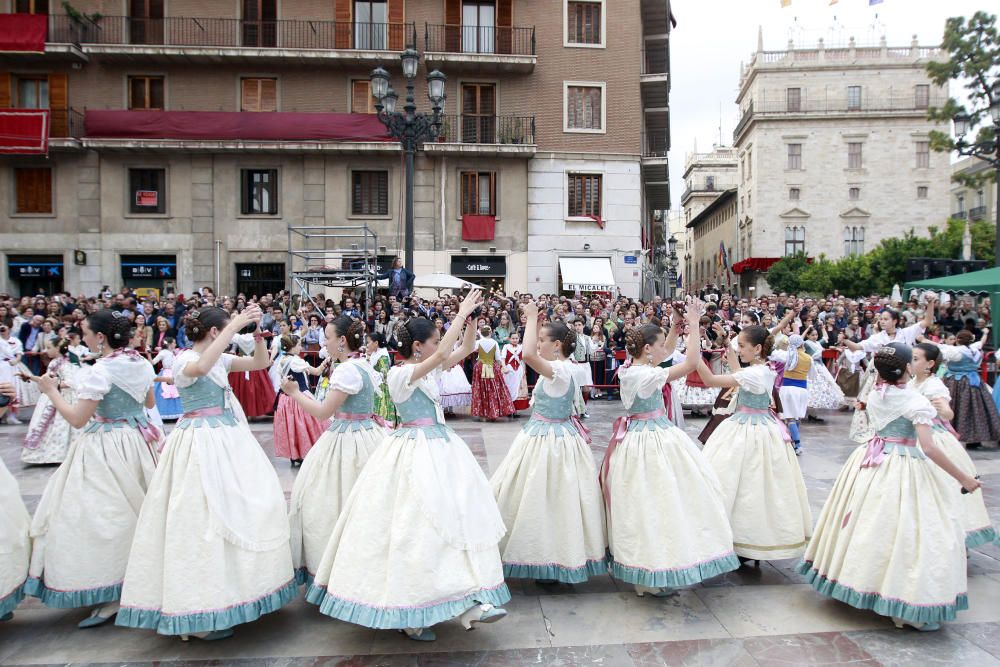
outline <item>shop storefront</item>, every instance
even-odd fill
[[[286,288],[286,264],[282,263],[236,263],[236,278],[237,294],[241,293],[249,299],[258,298],[266,294],[276,295],[282,290]]]
[[[176,290],[177,272],[176,255],[121,255],[121,274],[125,286],[134,289],[144,288],[157,290],[162,295]]]
[[[505,290],[507,272],[506,257],[501,255],[474,256],[468,255],[459,255],[451,257],[451,274],[487,289]]]
[[[597,293],[614,294],[617,289],[616,282],[610,259],[603,257],[559,257],[559,283],[563,292],[576,294],[591,293]]]
[[[11,291],[17,296],[34,296],[40,294],[51,295],[64,290],[64,261],[62,255],[7,255],[8,274],[11,284]]]

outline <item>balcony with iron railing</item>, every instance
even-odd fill
[[[969,209],[969,219],[973,221],[977,221],[982,220],[986,218],[987,210],[987,206],[977,206]]]
[[[0,110],[0,137],[5,137],[5,154],[44,154],[48,150],[81,148],[79,140],[85,134],[84,115],[73,108],[55,109],[29,109],[11,108]]]
[[[13,13],[0,13],[0,53],[6,62],[12,63],[53,62],[59,61],[86,62],[88,59],[80,47],[81,39],[86,27],[86,21],[76,21],[65,15],[52,15]]]
[[[424,47],[428,67],[446,67],[451,70],[495,72],[531,72],[536,64],[535,27],[425,24]]]
[[[712,182],[705,182],[687,185],[681,197],[682,206],[692,195],[713,195],[717,196],[728,190],[732,190],[738,187],[737,183],[728,181],[716,181]]]
[[[939,107],[947,102],[947,98],[939,95],[921,98],[912,93],[901,95],[865,96],[860,99],[849,99],[843,91],[824,91],[811,98],[787,99],[783,93],[779,99],[755,99],[748,103],[734,131],[734,139],[737,139],[753,120],[765,117],[770,119],[810,117],[848,118],[852,116],[863,116],[884,117],[898,115],[925,117],[929,107]]]
[[[670,148],[670,134],[668,129],[643,132],[642,138],[642,157],[650,159],[666,158]]]
[[[256,61],[270,57],[292,57],[355,61],[374,61],[383,59],[387,51],[400,51],[409,46],[416,46],[416,28],[414,23],[381,23],[301,20],[249,20],[234,18],[171,17],[154,19],[119,16],[105,16],[95,20],[87,20],[75,29],[85,53],[127,57],[148,56],[161,57],[175,55],[190,59],[247,58]],[[56,20],[69,17],[51,17]]]
[[[511,156],[524,155],[528,157],[536,153],[535,116],[491,115],[444,115],[442,119],[440,134],[436,143],[425,144],[425,150],[430,153]]]

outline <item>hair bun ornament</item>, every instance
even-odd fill
[[[113,334],[114,339],[121,339],[121,334],[117,332]]]
[[[397,340],[397,347],[402,348],[403,346],[403,342]]]

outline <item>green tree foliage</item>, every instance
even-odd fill
[[[927,71],[930,78],[936,85],[941,86],[953,81],[964,81],[970,108],[964,108],[955,98],[951,98],[941,107],[931,107],[927,117],[949,124],[956,113],[964,110],[970,116],[970,127],[976,128],[982,120],[988,120],[992,84],[1000,77],[1000,33],[997,28],[997,16],[979,10],[971,18],[955,17],[947,19],[941,47],[949,56],[948,61],[927,63]],[[952,179],[969,187],[980,187],[982,183],[996,178],[995,170],[985,170],[976,174],[955,173]],[[956,141],[947,132],[933,131],[929,134],[932,150],[951,153],[956,147]],[[995,129],[991,122],[985,122],[979,129],[973,143],[986,143],[994,140]]]
[[[920,257],[957,259],[961,254],[965,220],[948,220],[944,231],[931,227],[929,237],[917,236],[912,230],[902,237],[885,239],[867,254],[830,260],[823,254],[810,263],[803,254],[785,258],[775,263],[767,273],[767,281],[773,291],[779,292],[825,296],[836,290],[846,296],[866,296],[870,294],[888,294],[895,284],[903,285],[908,259]],[[978,221],[971,224],[974,258],[987,259],[993,256],[996,236],[995,228],[990,221]]]

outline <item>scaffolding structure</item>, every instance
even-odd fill
[[[378,271],[378,242],[376,233],[366,226],[298,226],[288,225],[289,274],[291,283],[290,290],[298,290],[303,299],[313,300],[310,287],[337,288],[354,292],[362,291],[365,305],[372,304],[375,295]],[[319,312],[323,312],[323,306],[314,302]]]

